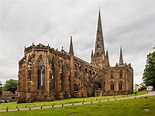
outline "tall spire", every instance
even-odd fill
[[[101,20],[100,11],[99,9],[98,21],[97,30],[96,37],[95,50],[95,54],[93,55],[98,56],[99,56],[103,54],[105,55],[104,46],[103,36],[102,29],[102,25]]]
[[[72,40],[72,36],[70,36],[70,46],[69,53],[73,55],[74,55],[73,46]]]
[[[122,46],[120,49],[120,56],[119,61],[119,65],[123,65],[123,59],[122,50]]]

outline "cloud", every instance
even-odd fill
[[[118,1],[116,2],[112,0],[100,1],[95,1],[91,0],[89,1],[69,0],[64,1],[34,0],[29,1],[25,0],[2,0],[1,5],[1,16],[0,20],[1,28],[0,36],[1,34],[0,43],[0,80],[4,82],[10,78],[17,79],[18,71],[18,62],[22,57],[24,53],[24,46],[30,46],[34,42],[35,44],[42,43],[46,45],[48,44],[55,49],[63,47],[65,51],[69,51],[69,38],[72,34],[73,40],[74,52],[76,56],[89,62],[90,60],[91,50],[95,48],[96,30],[98,14],[98,9],[100,6],[105,46],[105,49],[108,49],[109,53],[110,63],[113,67],[118,60],[119,56],[119,49],[121,45],[123,47],[123,51],[124,61],[132,64],[135,74],[135,83],[140,83],[144,66],[145,65],[146,55],[151,52],[155,42],[154,36],[155,18],[155,12],[154,2],[150,0],[134,0]]]

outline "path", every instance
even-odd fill
[[[39,107],[25,108],[10,109],[6,110],[7,109],[3,110],[0,110],[0,112],[15,111],[31,110],[35,110],[49,108],[54,108],[58,107],[71,106],[76,105],[89,104],[101,102],[105,102],[118,100],[122,100],[131,99],[145,97],[151,96],[155,96],[155,91],[152,91],[146,94],[133,96],[126,97],[120,98],[115,98],[107,100],[102,100],[87,102],[74,103],[70,104],[62,104],[50,106],[43,106]]]

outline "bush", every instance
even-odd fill
[[[142,86],[142,87],[137,90],[140,91],[146,90],[147,87],[143,85]]]

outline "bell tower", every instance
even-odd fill
[[[99,9],[98,22],[97,26],[96,39],[95,46],[95,50],[94,55],[92,50],[91,59],[91,64],[95,65],[100,67],[101,69],[106,67],[108,63],[107,64],[108,60],[106,56],[105,55],[104,42],[102,28],[101,18],[100,11]]]

